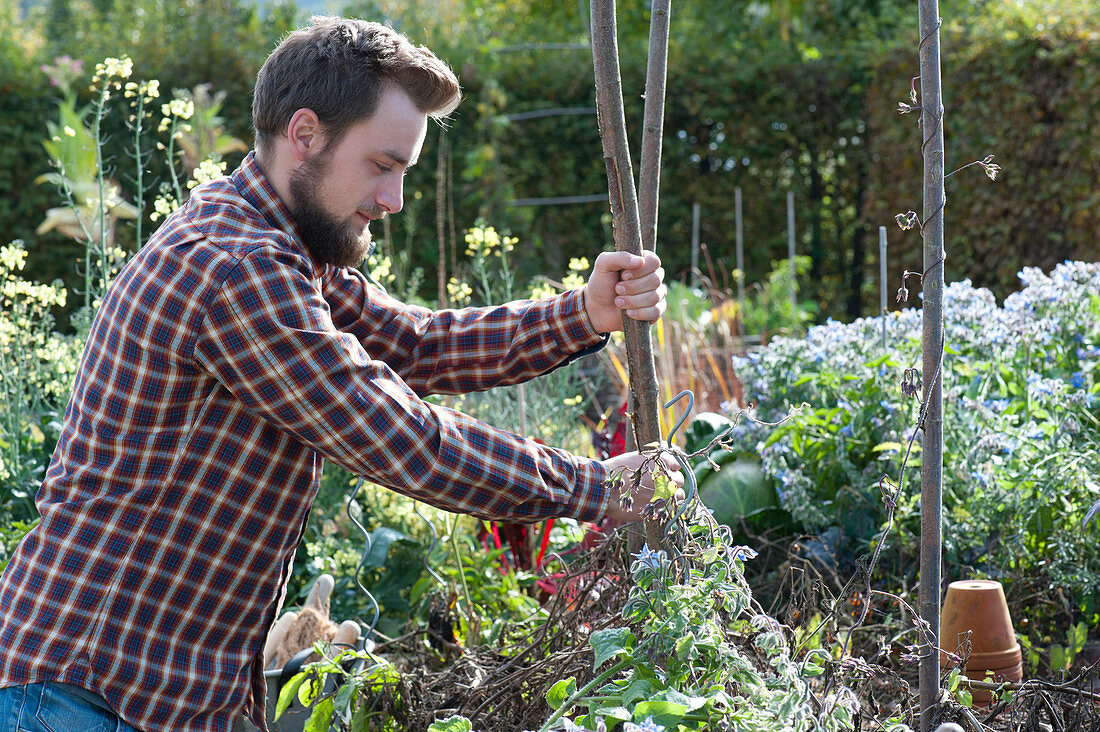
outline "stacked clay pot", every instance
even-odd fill
[[[967,580],[950,583],[945,595],[940,624],[940,648],[952,653],[965,639],[969,630],[971,649],[965,667],[965,676],[974,681],[1015,682],[1022,680],[1022,655],[1014,631],[1003,589],[1000,583],[992,580]],[[975,706],[984,706],[990,703],[992,696],[989,690],[971,689]],[[941,652],[941,668],[949,665],[949,658]]]

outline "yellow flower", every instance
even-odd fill
[[[155,222],[161,218],[166,217],[176,210],[180,205],[171,194],[163,194],[156,197],[153,203],[153,210],[150,214],[150,220]]]
[[[161,106],[161,112],[167,118],[176,117],[182,120],[190,119],[194,113],[194,105],[192,100],[179,98],[178,97]]]
[[[447,284],[447,290],[450,301],[455,305],[466,305],[470,300],[473,293],[472,289],[466,282],[462,282],[452,277]]]
[[[565,289],[568,290],[576,289],[584,285],[584,278],[580,275],[574,272],[569,272],[563,279],[562,283]]]
[[[107,58],[102,62],[96,65],[93,82],[97,82],[102,78],[110,79],[116,77],[120,79],[124,79],[129,78],[132,73],[133,63],[131,58],[125,56],[121,58]]]
[[[548,280],[543,279],[532,285],[530,295],[531,299],[543,299],[554,296],[558,293],[553,286],[549,284]]]
[[[26,262],[27,254],[25,250],[20,246],[10,244],[0,247],[0,263],[5,271],[12,272],[22,270]]]
[[[223,161],[217,161],[208,158],[200,163],[192,173],[192,179],[188,181],[187,186],[190,190],[198,185],[212,181],[222,176],[226,169],[227,163]]]
[[[491,256],[500,256],[514,250],[514,245],[518,242],[518,238],[507,236],[502,237],[493,227],[484,227],[476,226],[469,229],[464,237],[467,246],[466,251],[467,256],[487,258]]]
[[[141,97],[143,103],[148,104],[159,97],[159,80],[155,80],[144,81],[140,83],[132,82],[126,82],[124,96],[127,98]]]
[[[384,285],[392,284],[396,279],[396,275],[392,273],[392,262],[389,256],[373,254],[367,259],[367,267],[372,277],[378,282]]]

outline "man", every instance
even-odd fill
[[[489,518],[528,521],[559,515],[632,521],[653,492],[650,484],[627,512],[604,484],[612,471],[642,464],[636,453],[600,463],[541,445],[421,400],[423,395],[479,390],[534,378],[602,345],[606,332],[620,328],[622,313],[652,322],[664,311],[663,273],[655,255],[600,254],[586,287],[551,299],[488,308],[435,312],[402,304],[375,290],[355,268],[367,254],[370,222],[401,210],[403,174],[420,156],[429,117],[449,115],[461,97],[456,77],[437,57],[384,26],[354,20],[316,19],[310,28],[293,33],[275,50],[258,75],[253,106],[257,148],[232,175],[198,189],[126,266],[102,304],[88,340],[58,446],[37,499],[42,519],[13,556],[0,588],[0,730],[143,730],[147,732],[224,732],[241,711],[262,727],[264,694],[260,653],[281,599],[325,458],[369,479],[435,506]]]

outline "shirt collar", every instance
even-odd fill
[[[296,248],[313,263],[315,273],[320,276],[324,268],[318,266],[301,240],[289,209],[280,198],[257,161],[254,149],[245,158],[231,177],[232,182],[241,196],[259,212],[269,225],[288,234]]]

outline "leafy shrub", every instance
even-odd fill
[[[1019,616],[1045,622],[1054,614],[1081,615],[1094,622],[1100,609],[1100,557],[1093,527],[1080,531],[1086,511],[1100,496],[1100,378],[1100,265],[1065,261],[1048,275],[1032,267],[1019,273],[1023,288],[998,306],[992,294],[963,280],[945,288],[943,531],[947,578],[982,575],[1003,581],[1011,601],[1038,594],[1048,602],[1030,604]],[[859,320],[848,325],[832,321],[810,329],[805,339],[779,339],[735,362],[758,420],[781,423],[777,428],[743,419],[729,437],[732,451],[759,455],[761,465],[793,519],[807,532],[840,534],[842,554],[866,550],[888,517],[883,494],[902,482],[896,537],[886,538],[898,567],[913,567],[919,543],[919,436],[915,428],[920,397],[905,397],[902,381],[912,384],[920,364],[921,311],[909,309],[880,318]],[[898,469],[907,450],[911,455],[904,475]]]

